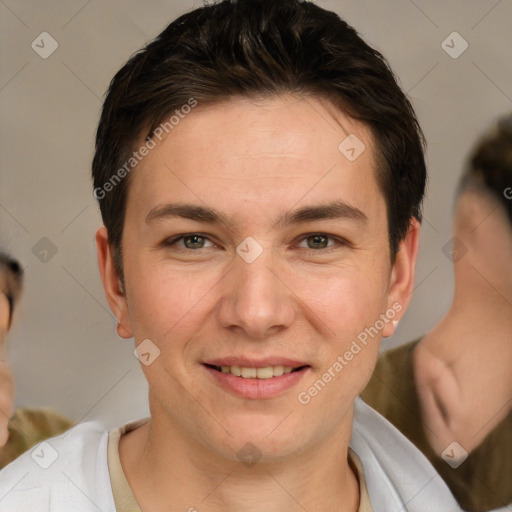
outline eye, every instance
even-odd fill
[[[329,241],[329,237],[322,234],[314,234],[306,237],[303,241],[306,241],[308,248],[313,249],[323,249],[327,247]]]
[[[182,248],[195,250],[214,246],[214,244],[205,236],[198,233],[192,233],[190,234],[180,235],[164,242],[165,246],[174,246]],[[208,243],[211,245],[204,245]]]
[[[307,249],[313,252],[329,252],[334,249],[338,246],[345,246],[350,244],[348,242],[338,237],[331,236],[327,234],[323,233],[310,233],[303,237],[299,245],[299,247]]]

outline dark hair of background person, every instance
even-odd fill
[[[6,295],[9,305],[9,326],[11,325],[14,309],[22,290],[23,273],[23,269],[18,262],[6,254],[0,252],[0,283],[1,287],[0,292]]]
[[[129,159],[144,135],[148,141],[160,123],[192,98],[200,105],[211,104],[235,97],[268,98],[287,93],[324,99],[349,116],[363,122],[370,128],[376,144],[377,181],[386,201],[391,261],[395,258],[399,243],[406,235],[411,217],[421,220],[421,205],[425,189],[426,169],[424,158],[425,140],[411,104],[399,86],[385,58],[361,39],[355,30],[335,14],[306,1],[296,0],[225,0],[192,11],[176,19],[154,40],[130,58],[112,79],[104,104],[97,132],[92,171],[95,190],[102,187]],[[116,267],[122,280],[122,235],[129,178],[129,174],[99,200],[102,218],[107,229]]]
[[[458,195],[468,188],[486,191],[505,208],[512,228],[512,113],[509,113],[498,120],[496,124],[477,142],[469,156],[464,173],[461,178],[458,190]]]

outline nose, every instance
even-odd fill
[[[284,272],[279,272],[279,264],[273,257],[271,249],[265,249],[257,259],[249,263],[237,254],[234,258],[232,270],[223,283],[222,297],[219,309],[219,318],[223,327],[255,339],[264,339],[273,334],[290,326],[295,319],[298,308],[293,293],[285,281]]]

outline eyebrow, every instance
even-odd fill
[[[282,227],[285,226],[327,219],[346,219],[367,225],[368,219],[364,212],[342,201],[337,201],[328,203],[312,206],[303,207],[283,214],[276,224]],[[158,206],[152,209],[146,217],[146,223],[175,217],[184,218],[200,222],[212,224],[218,223],[228,227],[230,223],[226,216],[212,208],[188,203],[170,203],[163,206]]]

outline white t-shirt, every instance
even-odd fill
[[[72,511],[89,512],[115,512],[115,508],[107,462],[108,433],[97,423],[88,422],[79,425],[62,435],[40,443],[0,471],[0,512],[68,512]],[[445,484],[425,457],[390,423],[358,398],[355,405],[354,427],[350,445],[362,462],[367,487],[374,512],[460,512],[458,505]]]

